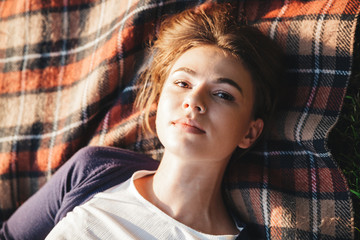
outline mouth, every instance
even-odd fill
[[[205,130],[201,128],[201,127],[196,121],[189,119],[185,118],[187,119],[179,119],[172,122],[172,125],[181,129],[186,132],[196,134],[205,134],[206,132]]]

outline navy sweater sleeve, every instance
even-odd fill
[[[141,154],[136,153],[126,150],[107,147],[86,147],[78,152],[57,171],[49,182],[44,185],[41,189],[24,203],[7,221],[2,224],[0,231],[0,239],[44,239],[54,226],[58,222],[70,211],[90,198],[95,194],[125,181],[136,171],[141,170],[155,170],[158,166],[158,162]]]

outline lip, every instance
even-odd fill
[[[189,133],[198,134],[205,134],[206,132],[195,120],[184,118],[185,119],[179,119],[171,122],[173,126],[181,128],[184,131]]]

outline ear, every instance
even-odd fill
[[[258,118],[250,123],[250,126],[248,131],[244,138],[241,141],[238,146],[239,147],[243,149],[246,149],[250,147],[258,138],[261,134],[263,130],[264,126],[264,123],[262,119]]]

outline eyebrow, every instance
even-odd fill
[[[234,87],[242,94],[243,94],[243,90],[242,89],[234,80],[227,78],[219,78],[215,81],[218,83],[225,83],[230,85]]]
[[[218,78],[217,80],[216,78],[216,83],[223,84],[223,83],[228,84],[236,88],[242,94],[243,94],[243,90],[242,89],[234,80],[227,78]],[[195,75],[196,73],[195,71],[189,68],[185,67],[181,67],[179,68],[172,73],[178,72],[182,72],[180,71],[187,73],[191,75]]]
[[[181,67],[177,69],[173,72],[173,73],[181,71],[187,73],[191,74],[189,75],[194,75],[197,73],[195,71],[189,68],[185,67]]]

